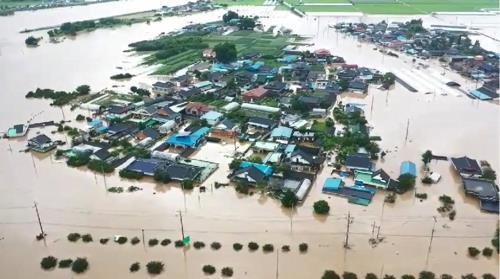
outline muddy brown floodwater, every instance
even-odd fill
[[[71,168],[47,155],[43,156],[17,152],[25,146],[25,139],[0,141],[0,264],[4,278],[148,278],[143,267],[148,260],[162,260],[166,265],[166,272],[157,278],[204,278],[200,267],[210,263],[219,270],[226,265],[235,268],[234,278],[305,278],[319,278],[325,269],[334,269],[338,272],[353,271],[362,276],[368,272],[399,275],[418,272],[425,269],[457,276],[467,273],[498,273],[498,257],[470,259],[466,254],[468,246],[487,247],[497,224],[497,216],[480,212],[477,200],[466,197],[448,162],[431,162],[430,167],[442,175],[442,181],[432,186],[417,185],[417,192],[429,193],[429,199],[422,201],[416,200],[411,192],[399,197],[394,205],[384,204],[384,192],[379,192],[368,207],[349,204],[346,200],[321,194],[321,186],[332,170],[327,166],[319,174],[307,199],[292,212],[281,208],[278,202],[264,195],[241,196],[232,187],[212,188],[211,183],[225,181],[234,146],[208,143],[193,158],[218,162],[220,167],[204,184],[209,190],[205,193],[194,191],[184,194],[176,185],[158,185],[149,180],[137,182],[120,179],[117,175],[97,175],[89,171]],[[116,84],[124,86],[150,80],[147,76],[151,69],[136,66],[141,57],[122,52],[129,43],[176,29],[192,21],[203,22],[217,19],[224,11],[219,11],[180,18],[169,18],[159,22],[96,31],[56,44],[43,43],[39,48],[24,48],[24,36],[16,32],[25,28],[155,8],[151,1],[147,7],[137,0],[88,6],[18,13],[11,17],[0,18],[0,76],[1,92],[0,127],[4,130],[37,114],[36,121],[72,119],[80,112],[51,108],[46,101],[23,99],[26,92],[37,87],[70,90],[81,84],[89,84],[96,91]],[[341,100],[365,104],[366,115],[375,135],[382,136],[381,147],[390,151],[384,160],[376,163],[393,176],[397,176],[401,160],[413,160],[421,170],[420,154],[428,148],[438,155],[457,156],[466,155],[490,162],[498,172],[499,134],[498,104],[474,101],[463,96],[411,93],[397,86],[386,93],[370,87],[369,95],[362,98],[344,95]],[[368,46],[328,29],[327,23],[348,20],[378,21],[381,17],[348,18],[344,17],[309,17],[301,19],[286,13],[262,9],[240,8],[243,13],[259,13],[265,25],[291,25],[296,33],[310,36],[316,48],[325,47],[346,58],[348,62],[388,70],[395,68],[416,71],[423,81],[443,70],[435,63],[426,71],[414,68],[409,58],[396,59],[383,56]],[[99,244],[98,239],[115,235],[140,236],[143,228],[146,238],[181,238],[178,211],[183,214],[185,232],[195,241],[220,242],[223,247],[216,252],[208,248],[200,250],[158,246]],[[73,276],[69,270],[41,271],[39,260],[47,254],[62,258],[88,257],[91,267],[85,275]],[[234,241],[245,244],[250,241],[274,244],[275,249],[287,243],[293,250],[288,253],[249,252],[247,248],[237,253],[231,248]],[[436,212],[441,193],[454,197],[457,216],[453,222]],[[108,80],[118,65],[139,76],[124,84]],[[313,216],[312,205],[318,199],[329,200],[332,215],[326,217]],[[43,226],[48,235],[46,246],[33,238],[39,231],[33,201],[38,203]],[[70,243],[65,239],[69,232],[92,233],[94,243]],[[108,193],[105,187],[139,185],[143,191],[117,194]],[[353,217],[349,239],[350,249],[343,249],[348,213]],[[143,266],[139,274],[129,274],[128,267],[138,260]],[[374,248],[368,241],[377,231],[384,240]],[[459,80],[466,88],[474,85],[447,71],[444,77]],[[55,128],[31,129],[29,137],[41,132],[49,134]],[[309,243],[309,251],[303,255],[297,251],[300,242]],[[442,17],[443,22],[455,21],[455,17]],[[436,232],[429,250],[433,226]],[[409,119],[409,137],[404,140]],[[464,23],[472,20],[464,15]]]

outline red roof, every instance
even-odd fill
[[[245,97],[252,98],[260,98],[264,96],[265,96],[268,91],[268,90],[263,87],[265,86],[260,86],[256,88],[248,91],[245,93],[244,94]]]
[[[319,49],[314,52],[317,55],[323,56],[327,56],[331,55],[331,52],[329,50],[322,48],[323,49]]]

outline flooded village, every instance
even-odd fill
[[[407,16],[299,15],[270,7],[206,7],[206,0],[195,3],[151,1],[147,7],[134,0],[37,11],[27,23],[27,11],[0,18],[0,82],[3,86],[0,125],[4,135],[0,142],[1,163],[0,242],[0,263],[9,278],[121,277],[224,278],[419,278],[498,278],[498,190],[496,173],[499,167],[498,50],[490,47],[495,34],[489,29],[499,17],[486,15],[477,30],[459,28],[458,19],[473,27],[471,16],[425,15]],[[71,22],[88,21],[159,8],[179,13],[155,21],[81,31],[57,43],[49,42],[46,29],[23,34],[19,31]],[[26,36],[43,37],[35,48],[25,46]]]

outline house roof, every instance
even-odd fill
[[[344,183],[343,182],[341,179],[337,178],[327,178],[324,183],[323,190],[330,190],[328,189],[336,190],[342,187]]]
[[[165,167],[164,171],[166,171],[168,175],[171,179],[178,180],[194,180],[200,174],[201,170],[200,168],[188,165],[183,164],[171,163]]]
[[[416,166],[415,163],[409,161],[405,161],[401,163],[400,170],[400,175],[407,174],[409,174],[415,177],[417,176]]]
[[[254,167],[260,171],[260,172],[266,176],[271,176],[273,173],[273,167],[267,165],[244,161],[240,164],[240,168],[245,168]]]
[[[300,156],[304,160],[308,162],[312,165],[318,165],[324,162],[324,157],[312,154],[306,151],[301,148],[297,148],[294,152],[293,151],[290,157]]]
[[[372,167],[372,163],[369,158],[368,154],[359,153],[347,156],[345,163],[345,165],[352,168],[356,168],[371,169]]]
[[[257,125],[261,126],[272,127],[275,123],[273,120],[265,118],[257,117],[252,117],[248,119],[248,124],[253,125]]]
[[[43,145],[49,143],[53,142],[52,141],[49,137],[44,134],[39,134],[41,135],[37,135],[37,136],[30,139],[29,138],[30,143],[38,145]]]
[[[463,178],[462,180],[466,192],[482,199],[489,199],[498,200],[498,187],[492,182],[486,180],[471,178]]]
[[[223,121],[216,126],[216,128],[222,129],[226,129],[230,130],[234,128],[236,125],[235,123],[228,119],[224,119]]]
[[[109,150],[102,148],[100,149],[94,153],[92,154],[101,160],[105,160],[109,158],[110,156],[111,158],[111,154],[107,151]]]
[[[196,110],[200,111],[203,110],[207,110],[207,112],[210,108],[210,106],[206,104],[198,102],[189,102],[185,108],[187,110]]]
[[[255,98],[260,98],[266,95],[268,91],[264,86],[260,86],[258,87],[248,91],[242,95],[246,96],[244,97]]]
[[[156,81],[158,82],[156,82],[152,85],[153,87],[166,88],[174,87],[176,85],[174,84],[173,83],[168,81],[166,82]]]
[[[379,169],[372,174],[372,178],[374,178],[388,182],[390,180],[390,176],[382,169]]]
[[[195,147],[200,141],[210,130],[210,129],[206,127],[203,127],[190,134],[186,136],[185,136],[177,134],[172,135],[166,142],[173,145],[177,145],[191,147]]]
[[[108,108],[108,113],[115,114],[121,114],[125,113],[130,109],[126,106],[122,106],[112,105]]]
[[[319,97],[311,96],[300,96],[298,99],[299,102],[307,103],[308,104],[319,105],[321,103],[321,99]]]
[[[209,111],[201,116],[200,119],[206,119],[208,121],[215,121],[224,116],[223,115],[223,114],[216,111]]]
[[[13,127],[15,130],[17,134],[23,133],[24,129],[24,125],[22,124],[16,124],[18,125],[14,125]]]
[[[127,170],[141,173],[146,174],[151,174],[155,172],[157,168],[165,164],[165,162],[161,160],[153,159],[137,159],[127,166]]]
[[[283,126],[279,126],[275,128],[274,128],[271,133],[271,137],[280,137],[289,138],[292,136],[293,130],[291,128]]]
[[[258,183],[265,180],[266,176],[254,166],[249,166],[251,167],[241,169],[236,171],[233,176],[237,176],[241,174],[246,174],[245,177],[248,177],[255,181],[257,183]]]
[[[482,171],[477,161],[477,160],[472,159],[467,157],[468,156],[462,156],[464,157],[451,158],[452,163],[457,170],[461,173],[472,174],[481,175]]]

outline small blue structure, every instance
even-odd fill
[[[208,125],[213,126],[215,125],[222,120],[224,116],[223,114],[216,111],[209,111],[200,117],[200,119],[205,120],[207,121]]]
[[[297,61],[298,61],[299,57],[298,55],[286,55],[281,58],[277,60],[280,62],[289,63],[293,63]]]
[[[212,65],[211,72],[227,73],[231,71],[233,69],[229,66],[224,64],[216,63]]]
[[[341,179],[337,178],[327,178],[325,181],[323,188],[323,191],[330,192],[338,190],[343,187],[344,183]]]
[[[263,65],[264,67],[264,62],[260,61],[259,61],[257,62],[256,62],[247,69],[250,71],[257,72]]]
[[[415,163],[409,161],[405,161],[401,163],[400,170],[400,175],[408,174],[413,176],[415,177],[417,176],[416,167]]]
[[[250,162],[245,161],[240,164],[240,168],[243,169],[247,168],[254,167],[264,174],[266,176],[271,176],[273,173],[273,167],[269,166],[270,165],[261,164]]]
[[[172,135],[167,141],[167,143],[176,146],[184,147],[195,148],[209,132],[211,130],[207,127],[203,127],[188,135],[184,135],[176,134]]]
[[[485,94],[479,90],[471,90],[470,93],[472,96],[480,100],[491,100],[494,99],[490,96],[486,94]]]

